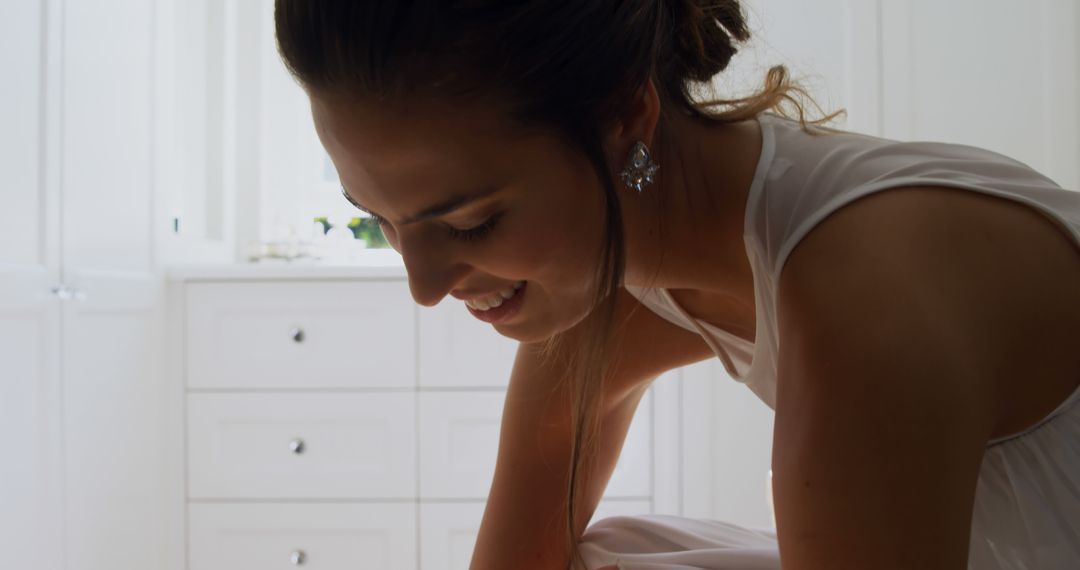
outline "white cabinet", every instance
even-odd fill
[[[494,472],[503,404],[516,347],[450,298],[433,310],[414,305],[402,267],[395,277],[369,269],[235,268],[210,271],[176,272],[174,292],[177,337],[185,339],[179,355],[184,409],[179,421],[186,446],[184,503],[188,514],[189,570],[288,567],[298,555],[314,568],[467,568]],[[657,513],[655,504],[671,505],[679,501],[679,462],[657,463],[658,447],[678,449],[677,407],[656,405],[656,385],[643,396],[613,475],[593,520],[614,514]],[[671,384],[662,396],[672,403]],[[665,374],[664,383],[678,380]]]
[[[501,414],[505,391],[492,392],[423,392],[419,394],[420,449],[420,495],[422,499],[465,499],[486,497],[492,480],[497,452]],[[606,497],[649,499],[651,494],[652,394],[647,392],[640,404],[629,430],[621,453],[605,493]]]
[[[427,499],[479,499],[487,496],[492,480],[498,446],[500,425],[505,391],[485,392],[424,392],[418,394],[419,401],[420,497]]]
[[[191,284],[186,288],[187,306],[188,387],[195,388],[313,388],[412,387],[416,381],[414,300],[398,281],[371,281],[360,284],[353,282],[278,282]]]
[[[482,501],[470,502],[442,503],[425,503],[420,506],[420,562],[422,568],[436,568],[448,570],[468,570],[478,533],[485,505]]]
[[[14,446],[0,470],[0,543],[8,566],[44,570],[66,568],[132,570],[163,567],[164,520],[162,483],[165,457],[171,451],[162,443],[161,407],[165,400],[161,378],[161,283],[154,251],[155,188],[153,179],[155,118],[154,13],[156,2],[141,0],[68,0],[64,2],[6,2],[0,24],[0,66],[5,82],[0,92],[0,350],[0,427]]]
[[[416,410],[411,393],[357,393],[289,392],[283,393],[194,393],[188,396],[188,496],[193,499],[412,499],[416,486],[416,456],[415,452]]]
[[[462,304],[448,300],[433,307],[418,307],[418,341],[425,349],[419,353],[420,385],[427,387],[506,387],[509,379],[507,362],[512,362],[516,353],[518,343],[497,333],[490,325],[474,318],[468,319],[462,318]]]
[[[67,563],[86,569],[140,569],[160,566],[164,536],[161,482],[166,449],[161,445],[160,410],[164,400],[160,378],[162,281],[157,273],[152,226],[155,200],[153,181],[154,147],[154,3],[143,0],[69,0],[63,3],[63,42],[60,181],[61,187],[61,245],[64,282],[86,296],[63,305],[62,349],[65,530]]]
[[[13,567],[58,570],[62,565],[61,436],[60,302],[47,292],[60,283],[58,154],[59,68],[48,63],[58,58],[59,37],[53,30],[60,14],[54,9],[47,10],[44,1],[27,1],[6,5],[0,23],[0,74],[4,77],[0,95],[0,233],[0,431],[8,436],[7,460],[0,463],[0,551],[7,553],[6,563]]]
[[[415,529],[416,507],[410,503],[361,504],[192,504],[190,512],[190,570],[288,569],[302,567],[320,570],[359,569],[414,570],[417,566],[416,533]]]

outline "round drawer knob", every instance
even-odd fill
[[[294,327],[290,332],[290,336],[294,342],[298,343],[302,343],[305,338],[305,334],[302,328],[298,327]]]
[[[290,450],[295,454],[302,454],[304,450],[305,446],[304,442],[301,438],[297,438],[290,441],[289,446]]]
[[[296,550],[291,553],[290,561],[294,565],[304,565],[307,557],[306,553],[302,550]]]

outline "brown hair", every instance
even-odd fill
[[[614,296],[623,281],[625,249],[619,199],[602,146],[601,133],[618,118],[646,80],[653,80],[661,101],[661,124],[668,113],[679,113],[704,122],[727,123],[753,118],[768,109],[803,123],[824,124],[844,111],[807,122],[802,101],[813,101],[781,65],[768,69],[762,89],[747,97],[696,102],[692,94],[728,66],[739,45],[750,38],[745,16],[738,0],[543,0],[349,1],[275,0],[277,44],[286,66],[306,90],[329,96],[378,101],[398,97],[429,96],[495,103],[521,126],[549,129],[585,154],[599,176],[605,200],[605,239],[597,268],[594,306],[587,319],[583,344],[568,351],[566,381],[573,382],[571,460],[566,489],[566,516],[569,563],[582,562],[576,545],[583,530],[575,523],[582,490],[582,462],[593,455],[599,418],[598,399],[615,350]],[[543,353],[553,356],[562,345],[563,335],[558,334],[544,342]]]

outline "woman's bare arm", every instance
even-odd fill
[[[547,570],[564,568],[568,559],[564,502],[570,452],[569,382],[563,382],[565,373],[540,358],[535,345],[520,345],[511,376],[504,407],[496,469],[470,567],[474,570]],[[588,484],[578,523],[578,531],[583,531],[600,499],[613,470],[638,403],[651,381],[665,371],[706,358],[712,353],[699,337],[662,320],[622,290],[615,310],[620,321],[638,307],[622,330],[622,349],[604,396],[597,459],[585,463]],[[572,340],[563,346],[573,347]]]
[[[997,417],[1000,369],[992,359],[1010,351],[995,349],[999,315],[992,313],[1017,296],[999,285],[999,266],[1012,267],[1005,258],[984,266],[983,235],[961,236],[951,230],[951,221],[905,194],[888,192],[865,199],[835,213],[805,237],[789,258],[778,289],[779,334],[783,348],[779,360],[773,455],[773,480],[780,555],[785,570],[961,570],[966,568],[975,488],[985,447]]]
[[[547,394],[544,390],[530,390],[527,382],[512,383],[505,402],[497,464],[471,566],[473,570],[510,568],[521,569],[563,569],[568,558],[565,540],[565,493],[569,462],[569,420],[564,393]],[[586,492],[582,512],[586,516],[577,520],[581,530],[591,517],[614,468],[633,414],[644,390],[639,389],[618,402],[610,404],[601,423],[597,458],[585,478],[592,481]],[[519,363],[531,357],[518,358]]]

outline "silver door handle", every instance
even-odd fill
[[[72,300],[79,301],[85,301],[87,297],[85,292],[65,284],[61,284],[50,288],[50,294],[62,301],[68,301]]]

